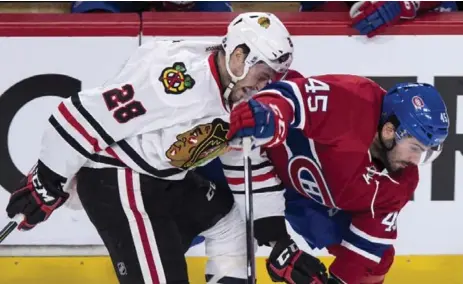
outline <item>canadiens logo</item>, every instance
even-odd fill
[[[295,156],[290,161],[288,167],[289,175],[293,188],[297,190],[301,194],[314,200],[319,203],[332,208],[336,208],[336,205],[320,168],[314,161],[304,156]]]
[[[190,75],[186,74],[187,70],[184,63],[180,62],[175,62],[172,67],[168,67],[163,70],[159,79],[159,80],[163,85],[166,93],[171,94],[180,94],[187,90],[192,88],[195,84],[195,81]]]
[[[258,21],[258,24],[262,27],[266,29],[269,28],[270,24],[270,19],[267,17],[259,17],[257,21]]]
[[[417,96],[415,96],[412,98],[412,102],[415,108],[416,109],[420,109],[424,107],[424,102],[421,97]]]
[[[214,119],[211,123],[201,124],[185,132],[176,136],[177,141],[172,144],[166,152],[166,156],[170,159],[170,164],[176,167],[186,169],[198,166],[205,162],[223,154],[229,149],[226,137],[229,128],[229,124],[220,119]]]

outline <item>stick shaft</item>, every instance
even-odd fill
[[[20,215],[16,215],[11,221],[10,220],[7,224],[0,232],[0,243],[2,243],[10,234],[18,225],[21,221],[22,220],[22,216],[19,214]]]
[[[254,228],[253,205],[252,180],[252,163],[250,155],[252,144],[251,138],[243,138],[244,179],[245,183],[245,206],[246,228],[247,261],[247,284],[255,284],[255,258],[254,235]]]

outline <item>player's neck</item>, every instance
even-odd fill
[[[382,147],[378,134],[376,134],[371,145],[370,146],[369,150],[372,157],[381,161],[382,161],[382,154],[381,156]]]
[[[231,80],[231,79],[226,69],[225,57],[224,53],[220,52],[219,52],[215,58],[218,69],[219,74],[221,83],[224,88],[230,84]]]

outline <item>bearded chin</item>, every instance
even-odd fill
[[[390,148],[386,148],[386,146],[382,143],[381,143],[379,151],[378,150],[381,161],[388,172],[389,173],[394,173],[400,171],[400,169],[393,169],[389,157],[392,149],[394,149],[394,146]]]
[[[386,169],[389,173],[390,173],[397,171],[393,169],[389,159],[389,155],[388,155],[390,151],[386,149],[382,149],[380,153],[383,164]]]
[[[380,152],[381,162],[382,160],[383,165],[389,173],[398,173],[403,170],[400,168],[394,169],[391,164],[389,156],[390,156],[391,152],[394,148],[394,147],[387,149],[386,148],[382,146]]]

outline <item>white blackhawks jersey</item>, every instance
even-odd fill
[[[82,167],[98,168],[113,167],[127,167],[137,172],[159,178],[173,180],[182,179],[188,170],[205,163],[220,155],[223,164],[230,166],[237,171],[225,171],[225,175],[232,181],[231,186],[234,191],[243,191],[243,162],[240,151],[232,151],[227,153],[228,145],[225,137],[228,130],[229,111],[223,100],[222,89],[214,57],[218,44],[192,41],[152,41],[138,48],[117,76],[102,87],[83,91],[63,101],[49,119],[49,126],[44,135],[39,159],[53,171],[66,178],[72,177]],[[256,167],[255,176],[260,176],[254,186],[255,191],[263,188],[280,187],[280,182],[273,173],[273,167]],[[280,199],[280,205],[259,214],[260,210],[256,210],[255,216],[283,215],[284,206],[283,191],[265,191],[261,193],[272,200]],[[254,150],[256,156],[252,163],[259,164],[268,163],[266,157],[260,157],[259,152]]]

